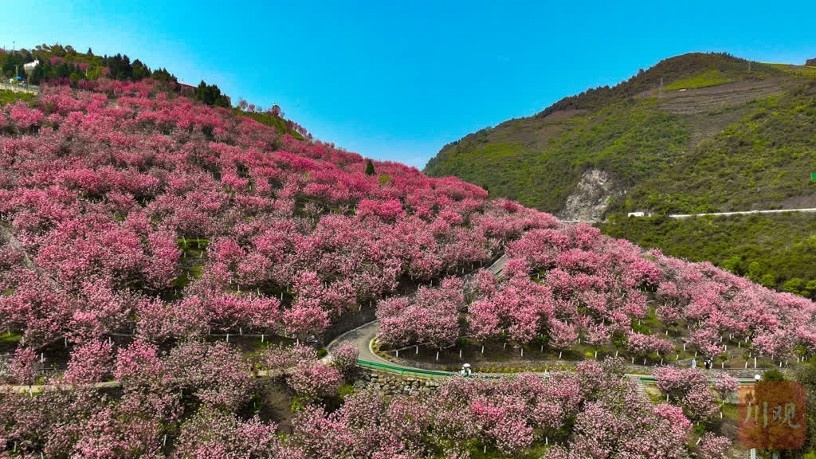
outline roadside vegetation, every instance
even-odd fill
[[[30,102],[35,99],[35,95],[30,93],[20,92],[13,91],[0,89],[0,106],[20,100],[26,102]]]

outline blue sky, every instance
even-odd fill
[[[753,60],[802,64],[806,58],[816,57],[816,39],[812,22],[816,8],[811,2],[795,1],[638,2],[458,1],[427,0],[327,1],[137,1],[39,0],[35,2],[0,0],[0,46],[32,48],[38,44],[67,43],[82,51],[92,48],[95,54],[123,54],[140,59],[152,68],[165,67],[186,83],[215,83],[236,102],[241,98],[264,107],[279,103],[287,116],[303,125],[317,138],[368,157],[398,161],[421,168],[444,144],[507,119],[531,115],[562,98],[599,85],[613,85],[665,58],[693,51],[722,51]]]

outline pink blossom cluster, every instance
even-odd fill
[[[652,310],[667,331],[672,328],[688,333],[691,349],[711,358],[726,353],[728,345],[747,348],[780,361],[816,353],[816,303],[793,295],[774,292],[717,268],[709,263],[692,263],[667,257],[656,251],[644,251],[628,242],[605,237],[596,229],[584,224],[564,225],[553,222],[547,227],[529,229],[507,245],[508,260],[499,278],[484,270],[475,276],[473,294],[458,306],[441,301],[429,308],[419,301],[402,298],[389,300],[380,304],[381,341],[387,345],[400,346],[426,343],[418,334],[422,317],[433,317],[438,325],[444,320],[452,323],[452,314],[464,317],[468,327],[454,337],[454,328],[450,326],[447,344],[465,336],[483,344],[505,339],[518,347],[540,339],[556,350],[564,350],[579,340],[597,346],[608,345],[615,336],[627,339],[625,350],[633,356],[667,355],[681,345],[653,334],[633,331]],[[410,318],[417,314],[417,323]]]
[[[374,457],[379,458],[466,457],[474,447],[496,455],[515,456],[536,445],[552,444],[547,457],[608,457],[616,455],[631,457],[687,457],[691,424],[680,409],[663,403],[654,407],[627,378],[622,378],[621,361],[585,362],[574,372],[554,372],[544,377],[528,373],[502,379],[453,378],[441,383],[435,392],[386,396],[376,391],[361,390],[347,397],[340,407],[330,412],[318,405],[308,405],[296,414],[286,435],[281,435],[276,424],[241,411],[242,404],[224,403],[224,392],[243,395],[245,402],[258,388],[236,381],[236,356],[225,346],[191,342],[167,353],[144,341],[138,341],[118,352],[115,373],[125,383],[119,396],[83,387],[67,391],[48,391],[36,397],[0,392],[0,436],[8,447],[16,444],[18,454],[30,455],[100,457],[214,457]],[[299,367],[311,368],[302,375],[326,381],[333,379],[313,371],[319,367],[335,370],[293,349]],[[704,440],[719,452],[723,441],[709,436]],[[190,405],[190,396],[199,402]]]
[[[343,374],[348,374],[357,364],[359,352],[355,345],[350,342],[342,342],[330,350],[331,360],[332,365],[336,368]]]
[[[695,422],[708,420],[718,412],[719,408],[717,401],[712,393],[708,378],[705,372],[699,369],[686,368],[662,367],[655,370],[654,374],[657,387],[668,396],[670,400],[682,407],[687,417]],[[734,379],[726,376],[721,376],[721,382],[717,387],[721,389],[729,389],[734,387]]]
[[[380,321],[380,331],[378,337],[381,343],[387,346],[398,346],[417,343],[426,344],[437,349],[449,347],[454,344],[459,335],[458,312],[464,301],[462,281],[456,277],[448,277],[442,280],[439,288],[420,287],[417,292],[413,301],[403,298],[390,299],[378,305],[377,316]]]

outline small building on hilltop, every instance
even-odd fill
[[[28,63],[24,63],[23,66],[26,75],[31,75],[34,69],[35,68],[40,64],[39,60],[35,60],[33,61]]]

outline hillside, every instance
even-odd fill
[[[149,79],[154,87],[169,94],[182,95],[212,106],[231,107],[231,99],[216,85],[202,81],[195,87],[179,82],[177,78],[165,68],[151,69],[138,59],[131,60],[127,54],[118,53],[112,56],[98,56],[90,49],[83,54],[69,45],[63,46],[59,44],[47,45],[43,44],[30,49],[22,48],[13,52],[0,48],[0,73],[4,78],[0,86],[0,105],[17,99],[31,100],[25,93],[9,91],[15,89],[37,90],[37,85],[66,86],[88,90],[97,90],[100,79],[136,82]],[[240,99],[233,109],[238,113],[299,138],[306,132],[301,127],[285,119],[277,104],[266,110]],[[5,83],[7,78],[18,81],[11,85]]]
[[[638,451],[645,444],[665,457],[696,455],[714,439],[724,452],[730,442],[720,436],[719,402],[701,370],[654,369],[665,393],[656,406],[624,374],[623,357],[654,368],[665,360],[709,356],[718,367],[741,371],[750,361],[764,370],[816,354],[816,305],[804,299],[776,293],[705,264],[687,263],[604,236],[587,224],[562,224],[554,216],[505,200],[488,200],[484,190],[455,178],[428,178],[409,166],[368,160],[325,144],[294,137],[228,109],[169,95],[154,81],[124,82],[101,79],[93,92],[60,86],[44,88],[34,100],[9,103],[0,110],[0,352],[9,354],[0,374],[5,383],[51,383],[37,396],[0,391],[0,448],[14,456],[80,457],[105,451],[108,457],[211,457],[213,451],[246,451],[241,457],[438,457],[478,453],[522,458],[575,451],[582,457],[593,447],[582,434],[596,416],[613,419],[634,443],[609,439],[619,451]],[[401,393],[393,398],[358,388],[354,349],[338,351],[332,366],[318,361],[316,351],[298,343],[317,341],[374,310],[381,323],[380,341],[384,347],[404,346],[453,356],[478,346],[503,359],[500,349],[538,359],[589,359],[569,371],[553,371],[555,386],[530,373],[511,379],[469,381],[454,377],[430,393]],[[503,251],[510,257],[500,278],[480,267]],[[735,391],[738,380],[723,373],[716,378],[719,391]],[[476,271],[470,288],[460,275]],[[450,419],[457,406],[469,414]],[[689,380],[688,387],[671,386],[677,380]],[[705,442],[692,448],[691,434]],[[660,429],[638,429],[643,421]]]
[[[586,223],[564,223],[550,214],[504,199],[489,199],[484,189],[453,177],[431,178],[406,165],[368,159],[313,139],[274,108],[261,113],[241,103],[236,109],[185,95],[161,80],[97,78],[79,86],[46,82],[36,94],[1,93],[0,106],[0,452],[5,457],[298,457],[432,457],[596,457],[599,444],[618,455],[726,459],[738,418],[731,400],[746,377],[762,371],[769,380],[806,367],[816,352],[816,302],[769,289],[705,263],[690,263],[607,236]],[[378,341],[362,345],[391,353],[409,348],[412,358],[460,363],[464,352],[479,356],[480,364],[525,362],[547,373],[420,382],[395,375],[387,387],[357,365],[358,348],[347,342],[321,348],[331,338],[378,318]],[[804,425],[813,414],[801,408],[790,421]],[[708,360],[716,369],[688,368],[697,357]],[[501,275],[483,268],[501,255]],[[633,370],[656,383],[647,389]]]
[[[477,132],[446,146],[426,165],[425,172],[432,176],[454,175],[487,188],[493,197],[507,197],[533,207],[553,213],[566,220],[610,220],[605,229],[630,212],[639,211],[661,214],[809,207],[816,204],[816,185],[809,181],[816,157],[816,71],[813,67],[760,64],[722,54],[689,54],[665,60],[614,87],[597,88],[562,100],[533,116],[514,120]],[[688,255],[664,239],[659,248],[672,255]],[[612,234],[641,243],[647,240],[619,229]],[[766,266],[774,264],[746,256],[746,264],[757,261]],[[781,286],[788,278],[783,274],[773,273]],[[647,233],[650,223],[636,234]],[[716,256],[714,262],[729,258]]]
[[[512,120],[470,135],[443,148],[424,170],[432,176],[455,175],[489,188],[494,195],[505,196],[569,219],[576,217],[567,212],[567,204],[588,171],[601,170],[613,183],[610,206],[595,217],[637,209],[663,213],[685,213],[707,210],[736,210],[786,206],[786,199],[810,195],[814,190],[807,187],[813,156],[814,121],[813,114],[816,89],[804,70],[754,63],[720,54],[691,54],[669,59],[612,88],[598,88],[560,101],[533,117]]]

